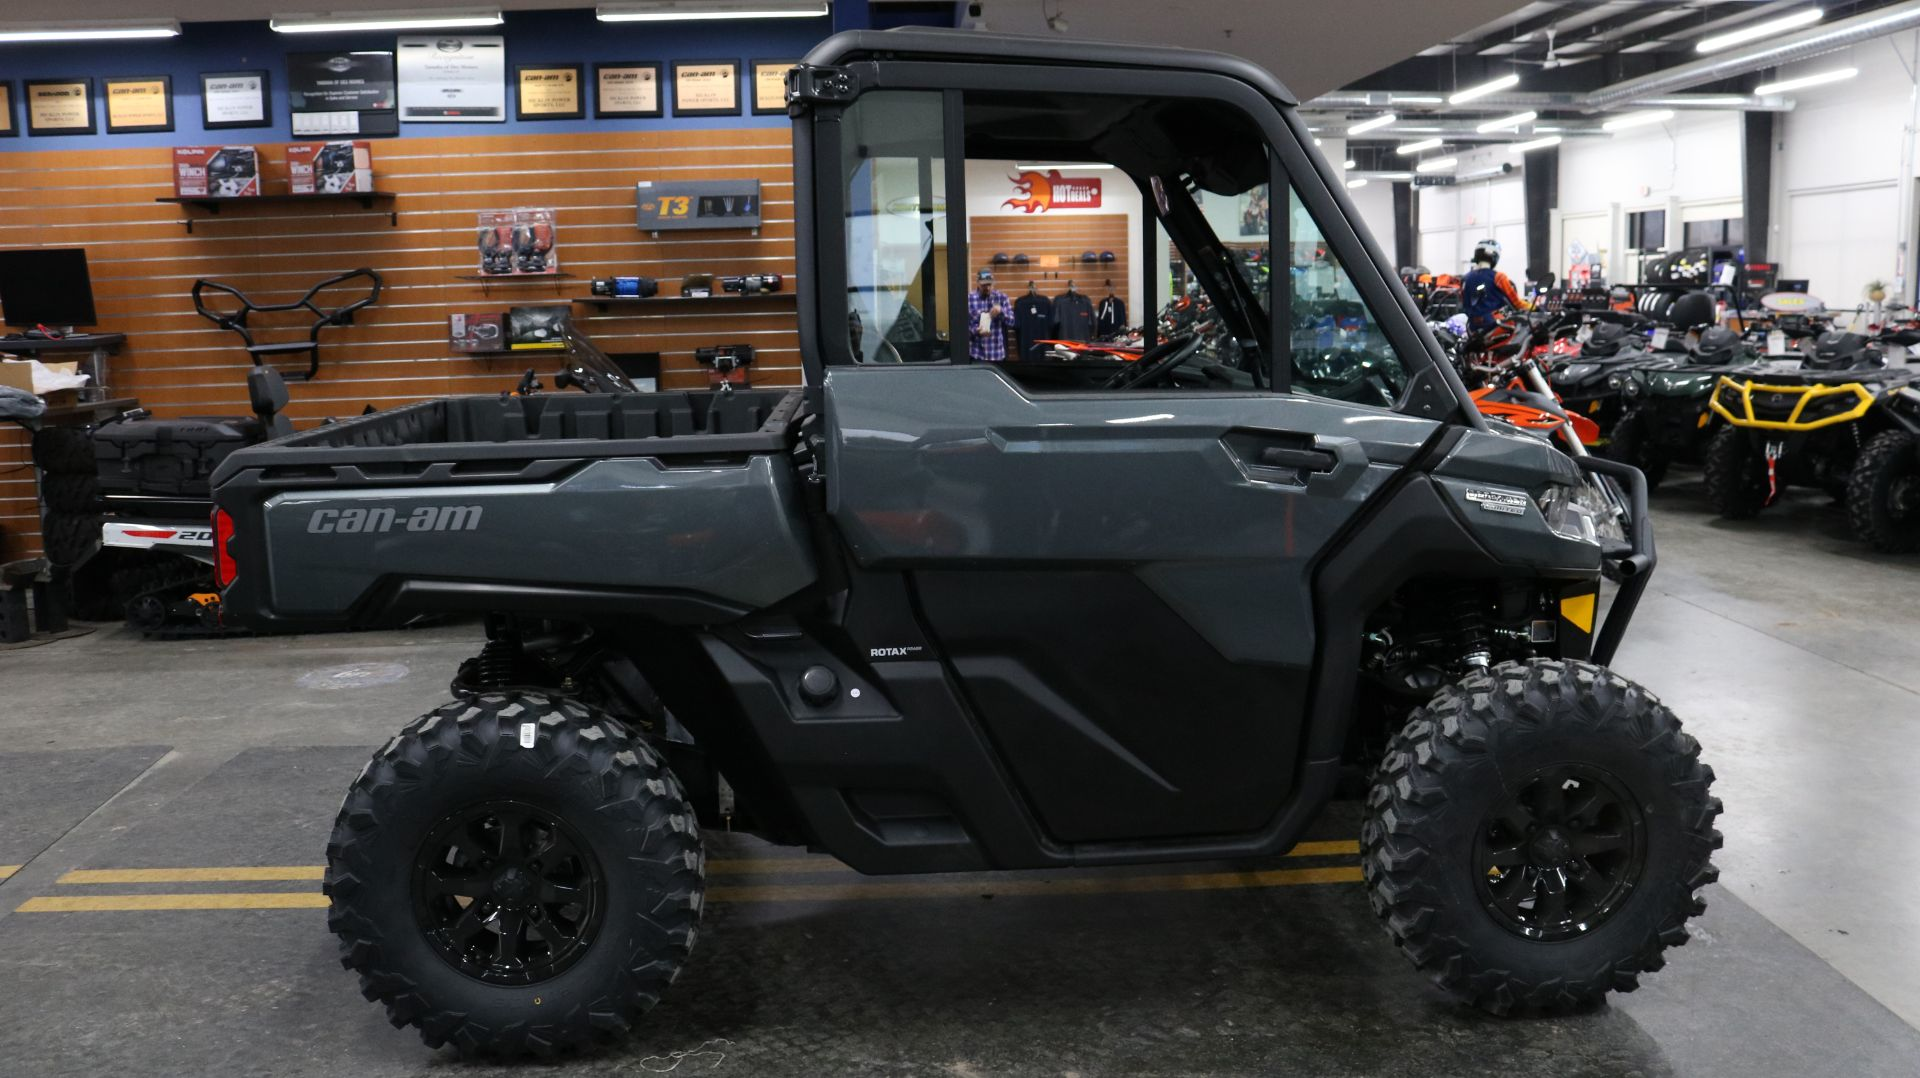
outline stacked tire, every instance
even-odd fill
[[[34,463],[41,473],[40,493],[45,507],[42,531],[42,547],[49,562],[56,567],[76,567],[97,548],[102,523],[96,461],[91,439],[84,430],[50,426],[35,432],[32,446]]]

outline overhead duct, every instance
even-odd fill
[[[1791,99],[1781,95],[1760,96],[1750,94],[1712,93],[1695,95],[1675,94],[1645,99],[1634,99],[1638,104],[1683,110],[1738,110],[1770,112],[1791,110]],[[1471,103],[1474,110],[1594,110],[1590,94],[1564,92],[1513,91],[1488,95]],[[1387,108],[1402,112],[1422,112],[1442,109],[1441,105],[1408,104],[1405,99],[1412,91],[1339,91],[1320,95],[1302,107],[1317,110]]]
[[[1600,110],[1628,104],[1647,104],[1647,98],[1802,60],[1907,29],[1920,27],[1920,0],[1911,0],[1792,34],[1771,42],[1760,43],[1606,86],[1583,95],[1585,110]]]
[[[1475,108],[1601,111],[1625,106],[1754,111],[1788,111],[1793,106],[1789,97],[1728,93],[1688,95],[1681,90],[1799,61],[1901,31],[1920,27],[1920,0],[1908,1],[1756,44],[1581,93],[1517,91],[1490,95],[1475,102]],[[1321,110],[1341,109],[1392,108],[1403,112],[1423,110],[1405,99],[1432,91],[1397,90],[1393,91],[1341,91],[1323,94],[1306,103],[1306,107]]]

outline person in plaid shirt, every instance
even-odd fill
[[[967,296],[969,332],[969,357],[975,361],[1002,362],[1006,357],[1006,326],[1011,304],[1006,294],[994,288],[992,271],[983,269],[977,274],[977,290]]]

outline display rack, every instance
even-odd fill
[[[749,304],[759,302],[792,303],[796,300],[793,292],[776,292],[744,295],[733,293],[721,293],[709,296],[663,296],[641,297],[605,296],[594,295],[573,297],[571,302],[606,308],[618,306],[645,305],[703,304],[708,305]]]
[[[167,196],[155,198],[155,202],[200,208],[215,216],[219,215],[223,206],[231,204],[276,204],[350,201],[369,211],[379,210],[382,206],[391,226],[397,227],[397,211],[392,204],[395,198],[395,192],[370,191],[355,192],[300,194],[285,193],[248,196]],[[189,217],[182,222],[190,235],[194,230],[195,218]]]
[[[542,282],[553,284],[556,292],[560,290],[559,281],[574,278],[574,274],[563,272],[541,274],[464,274],[456,275],[456,280],[482,283],[483,294],[490,295],[493,285],[515,285]]]

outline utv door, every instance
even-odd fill
[[[801,163],[812,180],[817,273],[803,318],[812,377],[825,387],[828,509],[860,568],[903,575],[927,633],[1047,835],[1064,844],[1255,833],[1275,820],[1299,780],[1316,651],[1310,575],[1363,506],[1437,433],[1439,416],[1411,414],[1432,362],[1408,313],[1282,107],[1248,83],[1221,74],[926,64],[897,60],[847,68],[854,94],[815,105]],[[1078,367],[969,361],[967,288],[994,253],[968,244],[1007,192],[967,190],[990,162],[1098,162],[1107,192],[1137,191],[1144,220],[1134,253],[1153,282],[1166,263],[1155,220],[1233,333],[1199,380],[1189,368],[1116,389],[1185,341],[1158,342],[1139,363],[1081,379]],[[1254,241],[1282,254],[1264,278],[1218,240],[1188,188],[1229,205],[1271,204]],[[1159,301],[1148,283],[1132,320],[1151,323]],[[916,650],[858,640],[875,662]]]

